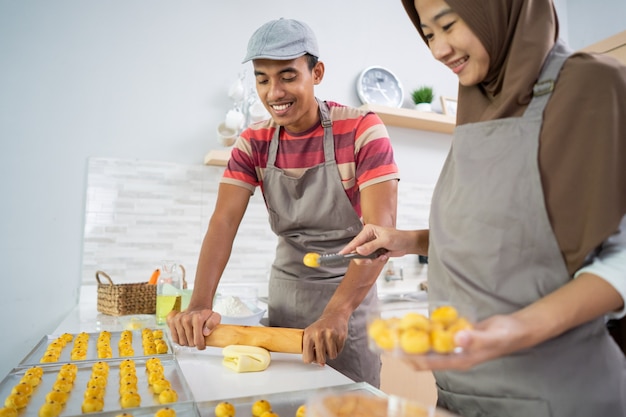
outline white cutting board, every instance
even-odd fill
[[[313,389],[352,383],[355,382],[330,367],[302,363],[302,354],[271,353],[271,363],[265,371],[245,373],[238,373],[231,370],[222,365],[222,348],[207,347],[203,352],[194,348],[175,346],[175,356],[191,389],[196,402],[205,401],[219,400],[244,396],[260,396],[274,393]]]

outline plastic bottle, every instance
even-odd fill
[[[157,285],[156,310],[156,320],[157,324],[165,324],[167,315],[172,311],[181,311],[182,291],[182,282],[180,273],[181,269],[177,262],[173,261],[164,261],[161,270]]]

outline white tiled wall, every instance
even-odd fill
[[[83,285],[96,285],[95,272],[101,270],[107,272],[115,283],[143,282],[148,280],[152,272],[165,259],[177,260],[186,267],[188,285],[193,286],[197,260],[202,240],[214,207],[217,191],[223,168],[200,165],[189,165],[152,161],[91,158],[88,164],[82,279]],[[276,238],[268,225],[266,208],[259,190],[252,198],[234,243],[231,259],[223,275],[222,282],[260,284],[266,282],[268,269],[272,261],[276,242]],[[426,228],[433,185],[422,185],[399,181],[398,229]]]

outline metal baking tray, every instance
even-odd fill
[[[237,416],[251,416],[252,405],[257,401],[263,399],[269,402],[272,408],[272,411],[282,417],[294,417],[298,408],[306,403],[312,396],[322,395],[327,392],[334,394],[348,392],[352,392],[384,398],[389,397],[385,393],[365,382],[353,383],[326,388],[302,390],[298,391],[233,398],[200,402],[196,403],[201,417],[215,417],[215,407],[221,402],[226,401],[234,405]]]
[[[164,375],[178,395],[178,402],[161,405],[149,386],[145,369],[147,358],[139,358],[131,359],[135,362],[138,392],[141,397],[141,407],[123,409],[120,404],[119,385],[121,360],[106,362],[109,366],[109,372],[104,400],[104,409],[100,412],[88,413],[88,415],[97,415],[110,413],[115,415],[125,412],[136,417],[143,415],[153,416],[158,409],[168,407],[177,411],[177,417],[186,416],[192,417],[198,415],[192,393],[176,359],[164,359],[160,357],[164,370]],[[98,361],[75,361],[78,372],[68,399],[59,417],[63,417],[84,415],[81,408],[87,384],[91,376],[93,364]],[[42,368],[43,374],[41,382],[33,392],[27,406],[20,411],[19,417],[38,417],[39,409],[45,402],[46,395],[50,392],[63,363],[35,365]],[[23,376],[32,366],[13,369],[0,384],[0,399],[4,402],[14,386],[18,384]]]
[[[101,332],[89,333],[87,354],[85,360],[72,360],[70,356],[75,338],[78,334],[72,334],[73,340],[66,345],[62,350],[58,362],[51,363],[66,363],[71,362],[76,363],[86,361],[118,361],[122,359],[132,359],[145,358],[153,356],[159,357],[163,360],[172,359],[174,355],[172,344],[166,331],[163,332],[163,339],[167,345],[168,349],[167,353],[152,355],[144,355],[141,330],[132,330],[132,344],[135,355],[127,357],[119,357],[118,343],[121,337],[122,331],[110,331],[111,339],[110,343],[112,350],[112,358],[98,358],[97,347],[97,340]],[[50,343],[56,340],[61,335],[48,335],[43,337],[27,356],[19,363],[19,367],[31,365],[41,365],[40,360],[44,355]]]
[[[169,404],[168,407],[176,411],[176,417],[199,417],[199,412],[195,403],[193,402],[185,402],[181,403]],[[129,414],[133,417],[154,417],[157,411],[165,407],[166,406],[152,406],[148,407],[143,407],[132,409],[127,409],[123,411],[125,413]],[[83,414],[81,417],[117,417],[122,413],[119,410],[115,411]]]

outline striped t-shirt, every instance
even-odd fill
[[[360,190],[370,185],[393,179],[399,179],[398,170],[393,157],[393,152],[386,128],[378,116],[374,113],[330,102],[326,102],[329,108],[335,143],[335,157],[344,189],[356,212],[360,217]],[[269,145],[278,125],[270,119],[252,125],[243,132],[232,149],[231,156],[221,182],[245,187],[253,193],[257,185],[263,190],[263,175],[267,165]],[[299,177],[309,168],[324,163],[323,137],[324,133],[320,121],[305,132],[291,133],[282,128],[280,134],[280,140],[275,165],[288,176]]]

